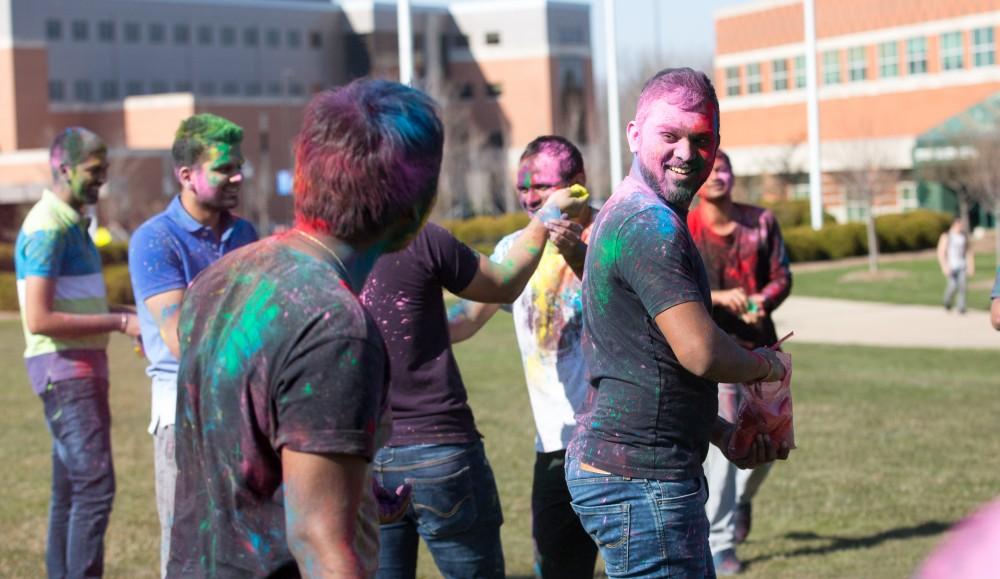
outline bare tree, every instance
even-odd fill
[[[878,272],[879,247],[875,223],[875,201],[878,195],[891,189],[899,179],[900,171],[892,167],[874,144],[866,144],[852,147],[848,158],[843,160],[846,169],[836,174],[837,180],[844,189],[847,204],[859,203],[865,208],[865,221],[868,252],[869,272]]]
[[[1000,232],[1000,137],[996,127],[991,130],[981,131],[969,142],[975,153],[967,164],[969,172],[968,178],[972,197],[991,210],[994,218],[994,227]],[[1000,268],[1000,234],[996,234],[995,239],[995,252],[997,264]]]

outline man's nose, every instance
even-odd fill
[[[229,180],[230,183],[237,184],[241,183],[243,179],[243,175],[242,172],[238,172],[230,177]]]
[[[683,161],[689,161],[692,157],[692,147],[689,139],[684,138],[677,141],[676,145],[673,152],[673,156]]]

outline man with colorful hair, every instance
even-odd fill
[[[386,350],[375,323],[356,297],[379,254],[404,249],[419,231],[434,202],[442,153],[443,129],[430,98],[416,90],[393,82],[365,79],[313,97],[296,140],[295,228],[229,253],[201,272],[185,293],[179,322],[180,348],[176,434],[177,488],[167,577],[368,577],[377,565],[379,511],[372,485],[370,461],[388,434]]]
[[[156,498],[161,530],[161,576],[166,574],[175,489],[174,431],[179,351],[177,328],[180,306],[187,287],[200,272],[225,254],[257,240],[257,233],[252,224],[230,213],[238,204],[243,177],[242,128],[219,116],[203,113],[184,119],[177,130],[172,150],[174,172],[181,189],[164,211],[150,218],[137,229],[130,240],[129,255],[130,273],[142,331],[144,350],[149,363],[147,373],[152,379],[151,421],[148,429],[154,440],[154,463]]]
[[[502,307],[512,313],[536,429],[535,447],[536,453],[531,494],[532,528],[536,576],[544,578],[592,578],[598,550],[573,511],[563,468],[568,444],[575,425],[574,416],[581,407],[587,391],[586,367],[580,342],[583,320],[581,279],[594,210],[586,205],[574,219],[558,219],[548,223],[550,243],[546,244],[541,262],[522,293],[510,306],[465,302],[453,310],[449,320],[452,343],[470,338]],[[583,158],[578,148],[565,138],[548,134],[537,138],[528,144],[520,158],[516,183],[518,200],[528,215],[535,215],[554,192],[575,185],[586,186]],[[522,234],[521,229],[501,239],[490,259],[499,263],[505,259],[513,243]]]
[[[739,344],[749,349],[771,346],[778,340],[771,314],[789,296],[792,281],[789,260],[779,226],[773,213],[763,208],[734,202],[732,196],[734,178],[728,154],[719,149],[711,174],[698,192],[699,202],[687,216],[688,227],[705,265],[711,290],[713,320]],[[706,507],[710,528],[709,540],[717,575],[734,575],[742,571],[742,564],[736,555],[735,547],[745,539],[750,529],[753,498],[774,463],[767,463],[755,469],[740,470],[717,448],[710,446],[704,467],[709,489],[709,498]],[[735,420],[740,402],[740,385],[719,383],[719,415],[731,422]]]
[[[692,198],[711,172],[719,142],[719,108],[714,89],[705,74],[684,68],[662,70],[646,82],[638,101],[635,119],[627,124],[628,143],[635,156],[631,171],[596,217],[586,257],[583,294],[584,329],[583,346],[590,374],[590,390],[567,453],[566,476],[576,514],[597,543],[609,577],[715,577],[708,541],[708,525],[704,507],[707,494],[702,466],[710,441],[743,468],[787,456],[788,448],[776,448],[764,434],[756,437],[747,456],[734,456],[727,450],[734,426],[717,416],[717,383],[781,379],[786,371],[774,352],[766,349],[744,350],[711,320],[711,291],[705,269],[685,221]]]
[[[103,575],[104,540],[115,492],[115,480],[111,450],[107,347],[110,333],[119,331],[133,337],[139,336],[139,320],[132,312],[109,309],[100,256],[87,230],[90,219],[82,215],[85,207],[97,203],[99,191],[107,178],[108,150],[98,135],[81,127],[70,127],[58,133],[50,148],[52,183],[26,217],[16,241],[15,264],[19,301],[26,344],[25,361],[32,387],[43,403],[44,415],[52,440],[52,490],[45,564],[50,577],[98,577]]]

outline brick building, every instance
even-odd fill
[[[46,148],[61,127],[80,124],[100,134],[112,148],[110,178],[100,216],[124,235],[165,204],[176,190],[168,150],[179,121],[190,114],[209,111],[229,118],[246,128],[244,150],[250,170],[240,211],[267,230],[290,221],[291,199],[278,193],[277,178],[291,169],[291,140],[301,121],[301,110],[312,93],[366,75],[395,79],[398,71],[395,2],[365,0],[0,0],[0,230],[7,239],[15,231],[26,207],[49,181]],[[440,215],[501,210],[515,206],[509,180],[510,162],[534,135],[557,132],[587,144],[593,100],[589,6],[550,0],[486,0],[447,6],[413,5],[415,83],[439,99],[449,131],[440,209]]]
[[[996,37],[1000,34],[1000,0],[815,0],[821,150],[825,209],[841,220],[863,218],[868,205],[849,194],[847,184],[859,171],[878,170],[891,177],[876,193],[873,206],[876,213],[898,212],[922,206],[954,210],[954,200],[923,187],[913,169],[914,147],[920,136],[1000,92]],[[715,12],[716,39],[715,77],[720,96],[723,147],[730,153],[744,193],[756,198],[808,198],[805,52],[802,0],[759,0]]]

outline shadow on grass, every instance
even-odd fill
[[[870,548],[885,542],[893,540],[903,540],[940,534],[950,528],[954,524],[937,521],[931,521],[908,527],[903,527],[882,531],[866,537],[845,537],[825,535],[820,535],[813,532],[790,532],[785,534],[784,538],[797,541],[828,541],[827,545],[800,548],[786,553],[779,553],[764,555],[743,561],[747,566],[769,560],[779,556],[785,558],[814,555],[822,555],[839,551]]]

